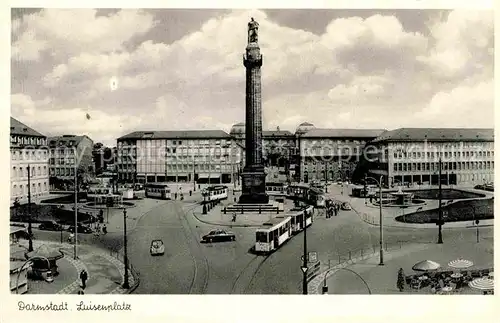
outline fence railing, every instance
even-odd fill
[[[380,247],[378,244],[362,248],[347,251],[347,252],[337,255],[337,257],[328,259],[328,268],[344,263],[351,262],[361,259],[370,257],[375,255],[379,253]],[[395,242],[385,242],[383,245],[384,251],[392,251],[401,250],[405,244],[423,243],[427,243],[429,242],[403,241],[397,241]]]

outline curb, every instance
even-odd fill
[[[232,227],[238,227],[253,228],[257,228],[261,227],[261,225],[247,224],[229,224],[217,222],[211,222],[203,220],[202,220],[197,216],[196,215],[194,211],[192,213],[193,215],[199,222],[211,225],[219,226]]]
[[[326,278],[331,276],[339,269],[344,268],[357,263],[357,262],[378,256],[379,254],[378,252],[372,253],[374,254],[354,258],[346,262],[341,263],[319,273],[308,283],[308,294],[321,294],[319,290],[320,285],[324,281],[326,272]]]
[[[98,254],[112,263],[113,263],[118,270],[122,279],[121,285],[117,287],[109,293],[107,294],[125,294],[129,293],[129,290],[123,288],[122,286],[124,282],[124,263],[123,263],[117,259],[106,254]],[[129,277],[128,275],[129,286],[134,286],[135,280],[129,268]]]
[[[83,270],[89,272],[85,264],[79,260],[77,258],[76,260],[71,257],[63,257],[68,261],[74,266],[77,271],[77,275],[78,274]],[[70,294],[75,290],[80,287],[80,280],[76,279],[74,282],[65,287],[61,290],[56,293],[58,294]],[[66,255],[68,254],[64,251],[60,250]]]

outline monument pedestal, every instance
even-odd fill
[[[265,188],[265,181],[266,175],[262,167],[262,170],[258,169],[249,169],[245,170],[242,174],[242,194],[239,199],[239,204],[269,204],[269,197],[266,193]]]

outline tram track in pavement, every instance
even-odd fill
[[[254,255],[251,259],[240,272],[234,281],[231,287],[231,290],[229,294],[244,294],[245,292],[253,281],[261,267],[267,260],[272,255],[268,255],[262,256]],[[255,268],[251,269],[253,264],[257,264]],[[246,278],[248,282],[244,282],[245,278]],[[255,260],[262,259],[259,261]]]
[[[193,278],[190,284],[189,290],[189,294],[204,294],[207,290],[210,272],[210,267],[207,259],[202,250],[198,236],[191,226],[186,218],[186,214],[187,214],[197,206],[197,202],[193,205],[190,205],[185,209],[186,206],[182,207],[182,206],[178,204],[174,204],[175,206],[177,216],[182,225],[184,234],[186,238],[189,248],[191,256],[193,260],[194,267],[194,271]],[[197,279],[199,279],[199,273],[200,269],[198,263],[198,258],[195,254],[201,255],[204,264],[205,270],[205,276],[202,284],[197,284]],[[201,285],[201,287],[198,291],[194,290]],[[195,239],[193,242],[193,238]]]

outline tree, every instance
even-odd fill
[[[404,272],[402,268],[400,268],[398,272],[397,283],[397,287],[401,293],[404,289],[405,283],[405,276]]]

